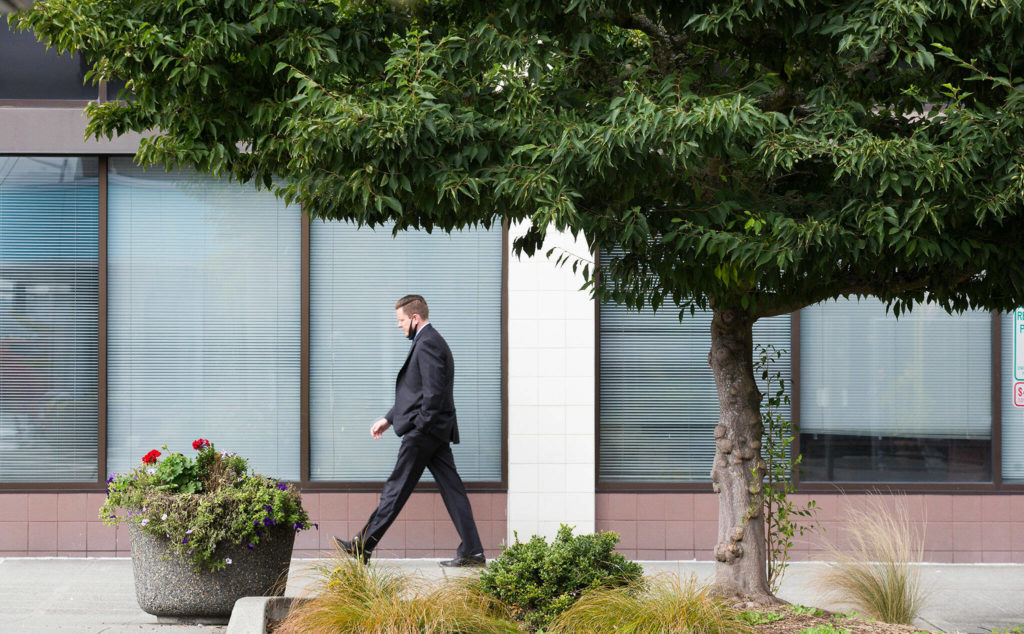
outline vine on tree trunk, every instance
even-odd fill
[[[767,398],[762,404],[762,418],[764,425],[762,453],[767,465],[763,486],[753,503],[761,508],[765,522],[766,574],[772,593],[778,593],[784,573],[788,566],[794,536],[803,536],[806,532],[821,528],[815,517],[817,510],[816,501],[810,500],[806,506],[797,506],[788,496],[796,491],[791,474],[802,461],[802,455],[797,455],[791,462],[789,449],[794,439],[794,426],[780,412],[781,407],[791,404],[790,396],[786,393],[786,383],[780,371],[774,369],[774,364],[787,352],[772,345],[756,345],[757,359],[754,363],[754,371],[760,371]]]

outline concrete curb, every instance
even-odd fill
[[[304,602],[309,599],[294,597],[244,597],[237,600],[233,608],[226,632],[230,634],[265,634],[267,628],[268,620],[285,618],[294,601]]]

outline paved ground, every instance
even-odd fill
[[[116,634],[144,632],[170,634],[225,632],[225,626],[162,624],[139,608],[135,598],[130,559],[86,559],[26,558],[22,559],[0,559],[0,634],[71,632],[87,634]],[[918,625],[932,630],[979,633],[1002,627],[1024,623],[1024,565],[936,565],[925,565],[925,577],[932,590],[931,600]],[[792,602],[826,608],[840,608],[821,595],[813,574],[822,564],[794,563],[789,570],[780,596]],[[710,577],[713,567],[710,562],[643,562],[647,570]],[[311,580],[309,560],[295,560],[287,591],[287,595],[300,595]],[[434,560],[389,560],[388,564],[429,577],[440,577],[443,571]]]

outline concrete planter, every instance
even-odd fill
[[[284,592],[295,536],[290,526],[279,526],[270,528],[255,549],[250,551],[245,545],[224,546],[216,552],[232,560],[232,564],[216,572],[195,572],[189,563],[182,561],[173,552],[168,559],[169,540],[146,533],[134,523],[128,523],[137,599],[142,610],[159,617],[194,620],[228,620],[236,600],[246,596],[281,596]]]

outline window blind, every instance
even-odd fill
[[[460,474],[465,481],[497,481],[501,479],[501,295],[502,237],[500,229],[455,231],[451,235],[404,231],[392,238],[391,228],[361,229],[350,223],[314,221],[311,228],[310,263],[310,409],[311,479],[334,481],[380,481],[386,479],[393,467],[399,441],[390,429],[381,440],[373,440],[368,432],[372,422],[385,414],[393,403],[396,377],[411,345],[397,325],[393,304],[402,296],[415,293],[424,296],[429,306],[429,321],[447,341],[453,353],[456,369],[454,392],[461,443],[452,447]]]
[[[300,478],[300,280],[301,219],[298,207],[287,207],[270,193],[186,171],[141,170],[128,159],[111,159],[109,180],[108,251],[108,465],[113,472],[133,469],[148,450],[167,444],[171,450],[190,454],[192,439],[209,438],[220,449],[246,456],[253,470],[278,478]]]
[[[931,438],[991,438],[991,318],[988,312],[973,311],[951,316],[937,306],[922,305],[896,319],[878,299],[832,301],[801,310],[801,433],[810,433]]]
[[[655,313],[631,311],[617,304],[603,304],[600,308],[599,479],[604,482],[686,482],[709,481],[715,450],[714,427],[718,424],[719,408],[713,373],[706,359],[711,345],[710,328],[712,313],[700,310],[692,317],[687,313],[680,322],[677,311],[666,308]],[[754,327],[754,344],[773,345],[787,352],[774,366],[789,384],[790,317],[786,315],[757,321]],[[789,406],[779,412],[789,419]],[[756,378],[763,392],[765,387],[758,374]]]
[[[1001,355],[1002,379],[1003,383],[1000,397],[1002,421],[1002,479],[1008,482],[1024,482],[1024,408],[1015,406],[1013,401],[1014,373],[1014,313],[1001,314]]]
[[[91,481],[97,480],[98,246],[98,196],[97,159],[91,158],[49,157],[0,157],[0,482]]]

